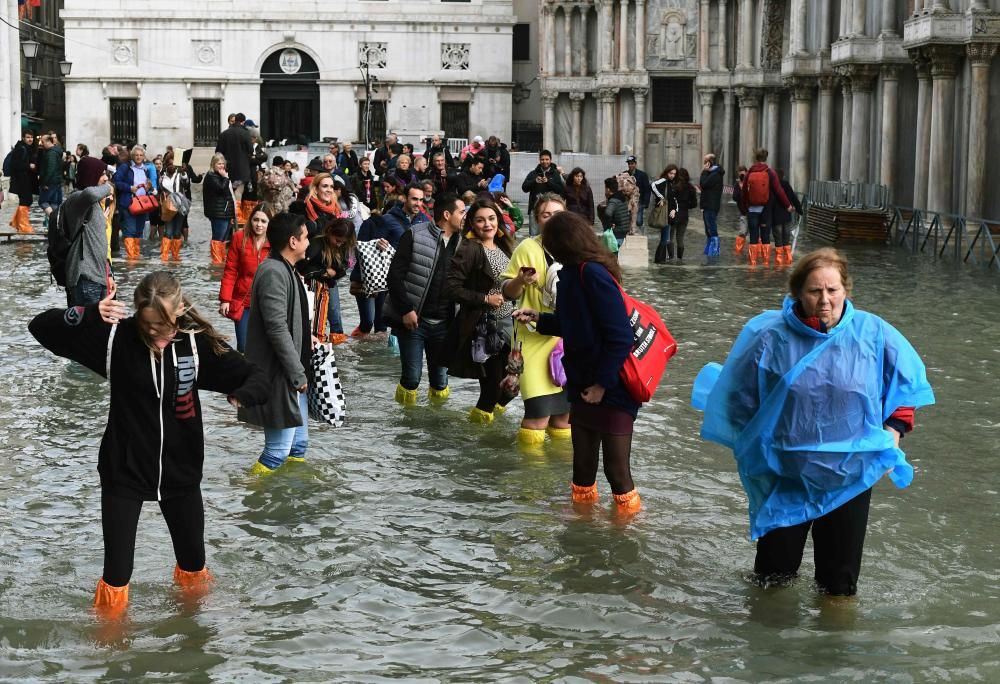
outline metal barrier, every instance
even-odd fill
[[[469,143],[468,138],[448,138],[447,143],[449,150],[453,156],[457,159],[461,152]]]
[[[811,181],[809,185],[809,194],[815,204],[823,206],[856,209],[871,209],[891,211],[891,192],[887,185],[832,181]]]
[[[896,246],[909,247],[913,254],[927,253],[927,244],[933,240],[933,256],[943,259],[946,254],[965,263],[984,265],[989,269],[1000,271],[1000,223],[992,223],[979,219],[969,219],[961,215],[932,212],[912,208],[894,207],[889,227],[893,242]]]

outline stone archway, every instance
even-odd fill
[[[313,141],[319,139],[319,69],[314,59],[304,51],[293,47],[286,47],[274,51],[265,59],[261,67],[260,110],[262,134],[266,139],[285,139]]]

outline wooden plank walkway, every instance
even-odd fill
[[[0,239],[8,243],[14,241],[46,241],[47,239],[45,232],[22,233],[15,231],[0,231]]]

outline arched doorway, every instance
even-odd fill
[[[262,133],[265,138],[277,140],[303,138],[311,141],[319,139],[319,90],[318,86],[319,70],[314,60],[303,51],[293,48],[285,48],[270,54],[264,62],[261,69],[260,109]]]

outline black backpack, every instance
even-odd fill
[[[46,252],[50,267],[51,276],[59,286],[66,287],[67,274],[66,267],[69,252],[72,246],[81,238],[85,231],[86,225],[80,227],[72,237],[68,233],[69,228],[66,224],[65,212],[61,206],[50,215],[47,236],[48,244]]]

